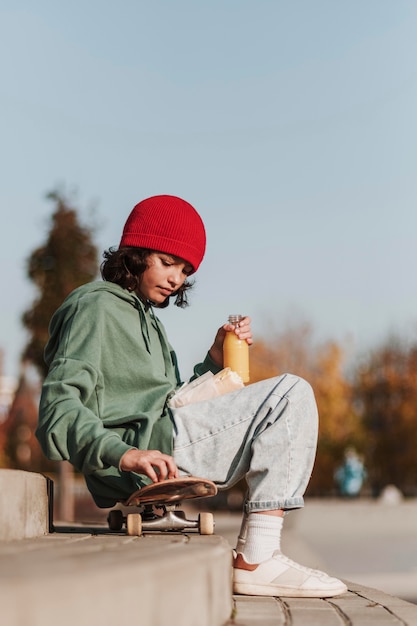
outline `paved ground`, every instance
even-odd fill
[[[283,539],[283,549],[288,556],[308,566],[320,568],[335,576],[367,586],[376,588],[417,604],[417,500],[406,500],[395,506],[382,503],[376,500],[366,500],[348,501],[336,500],[307,500],[305,509],[289,514],[285,519]],[[238,532],[240,516],[216,512],[216,531],[223,535],[233,547]]]
[[[368,589],[349,583],[349,592],[340,597],[326,600],[320,599],[305,599],[271,598],[235,596],[236,608],[235,619],[229,622],[230,626],[417,626],[417,607],[402,600],[397,599],[372,589]]]
[[[325,568],[330,569],[334,575],[352,580],[363,585],[377,588],[410,601],[417,602],[417,500],[405,501],[395,506],[389,505],[374,500],[351,502],[331,502],[313,501],[302,511],[294,515],[293,528],[289,531],[292,535],[291,551],[299,553],[296,540],[303,540],[315,554],[321,555]]]

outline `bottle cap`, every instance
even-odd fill
[[[234,315],[229,315],[228,319],[229,323],[234,324],[238,323],[239,322],[243,319],[243,315],[239,314],[232,314]]]

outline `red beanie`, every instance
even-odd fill
[[[191,264],[195,273],[204,257],[206,242],[206,236],[203,221],[192,205],[179,197],[167,195],[158,195],[146,199],[137,204],[130,213],[125,225],[119,247],[141,247],[163,252],[183,259]]]

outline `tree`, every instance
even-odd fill
[[[351,447],[362,451],[364,435],[361,421],[353,403],[353,387],[343,370],[344,360],[344,354],[340,346],[333,342],[327,342],[317,350],[314,366],[309,380],[313,387],[316,396],[319,413],[319,435],[316,462],[308,489],[308,494],[328,494],[333,491],[335,482],[335,473],[343,458],[347,449]]]
[[[398,339],[390,338],[383,346],[371,353],[369,359],[358,371],[355,387],[357,400],[367,434],[365,451],[370,481],[375,495],[388,484],[394,484],[406,494],[416,495],[417,471],[416,449],[417,445],[417,388],[415,383],[417,376],[417,346],[404,346]]]
[[[0,427],[0,432],[4,431],[6,442],[5,450],[7,461],[7,466],[13,468],[35,472],[42,472],[53,471],[55,464],[45,458],[35,437],[38,415],[39,393],[39,381],[28,376],[30,368],[26,365],[22,365],[21,372],[17,389],[6,420]]]
[[[309,323],[299,323],[287,325],[278,332],[274,328],[270,328],[265,334],[266,336],[256,341],[251,349],[250,356],[250,365],[251,383],[261,380],[287,372],[309,379],[313,368],[314,356],[314,349],[312,345],[312,330]]]
[[[349,446],[354,446],[361,451],[363,436],[361,422],[354,408],[352,397],[352,387],[343,370],[344,362],[344,352],[340,346],[330,341],[318,346],[314,345],[312,329],[307,322],[284,327],[279,334],[269,331],[268,338],[257,341],[251,349],[251,382],[289,372],[305,378],[313,387],[319,411],[319,430],[318,447],[315,465],[308,489],[308,494],[320,495],[331,493],[335,489],[334,474],[343,457],[345,449]]]
[[[76,210],[70,204],[69,200],[63,196],[61,192],[54,191],[47,195],[48,199],[55,203],[55,209],[51,219],[51,227],[45,244],[33,251],[27,262],[27,274],[38,290],[38,294],[33,304],[23,315],[23,323],[30,333],[30,338],[23,354],[23,359],[32,362],[38,370],[42,378],[46,375],[47,370],[43,357],[43,351],[48,339],[48,326],[53,313],[73,289],[94,279],[98,272],[98,259],[97,250],[92,240],[92,228],[80,225]]]
[[[69,293],[77,287],[96,278],[98,271],[98,253],[92,239],[92,229],[79,223],[77,212],[68,199],[60,191],[53,191],[46,196],[56,205],[51,218],[51,226],[45,244],[33,251],[28,259],[27,266],[28,277],[36,286],[38,293],[33,305],[24,314],[22,318],[23,323],[30,333],[30,339],[23,352],[22,361],[28,361],[34,364],[43,380],[48,370],[43,358],[44,348],[48,339],[48,328],[51,317]],[[59,494],[58,503],[60,519],[73,520],[74,506],[72,483],[73,469],[68,462],[60,462],[59,467]],[[34,425],[29,425],[29,416],[19,412],[15,414],[19,416],[19,424],[13,423],[10,432],[12,441],[22,434],[26,437],[25,448],[21,446],[18,450],[27,452],[27,445],[31,442],[36,449],[31,451],[32,458],[37,458],[36,448],[40,448],[33,435]],[[45,469],[50,469],[51,464],[44,459]]]

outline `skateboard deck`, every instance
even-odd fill
[[[197,530],[201,534],[214,534],[214,521],[212,513],[200,513],[197,520],[189,520],[183,511],[177,509],[183,500],[211,497],[217,494],[217,486],[210,480],[190,476],[166,480],[148,485],[136,491],[126,500],[121,503],[124,507],[139,507],[140,513],[128,513],[125,517],[120,509],[109,511],[108,522],[110,530],[122,530],[124,524],[129,535],[140,536],[143,531],[172,531],[181,532],[185,530]]]

